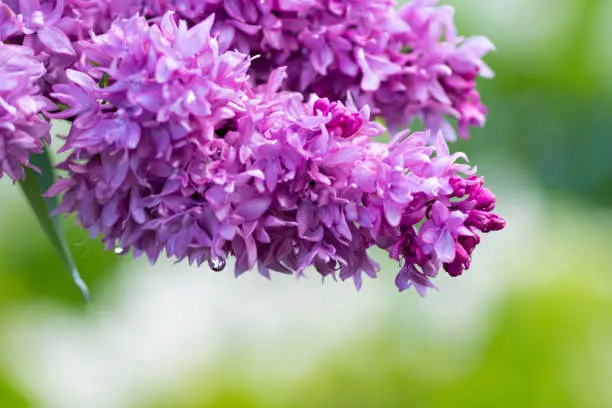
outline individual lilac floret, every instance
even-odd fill
[[[44,52],[48,54],[55,54],[71,56],[76,56],[76,53],[68,37],[65,32],[68,23],[64,18],[64,0],[51,1],[47,0],[13,0],[9,1],[5,0],[4,3],[8,5],[14,13],[19,16],[20,26],[20,30],[23,35],[23,45],[30,47],[37,53]]]
[[[11,7],[0,0],[0,42],[3,42],[10,38],[22,33],[22,23]]]
[[[247,56],[233,52],[219,53],[216,41],[210,35],[213,16],[189,30],[183,20],[177,25],[171,14],[167,14],[159,25],[151,25],[142,17],[118,20],[107,33],[79,44],[88,60],[82,71],[70,70],[67,76],[73,83],[56,85],[52,96],[69,108],[53,117],[76,117],[63,150],[71,151],[69,158],[59,167],[69,171],[71,178],[62,180],[51,191],[67,190],[58,212],[78,212],[80,223],[94,235],[101,234],[108,246],[119,244],[128,249],[132,246],[137,254],[144,252],[154,261],[164,248],[170,256],[182,258],[187,254],[191,238],[205,242],[216,241],[222,224],[206,225],[206,213],[200,204],[203,198],[198,185],[211,177],[224,178],[225,157],[229,161],[236,153],[214,134],[244,108],[248,63]],[[219,253],[221,249],[215,247],[200,256],[208,258]]]
[[[49,132],[50,128],[49,124],[39,116],[40,112],[54,105],[39,94],[37,82],[45,73],[44,66],[33,58],[33,52],[24,46],[0,44],[0,179],[5,172],[14,181],[24,178],[24,167],[33,167],[29,162],[30,154],[41,154],[44,146],[42,142],[50,142]]]

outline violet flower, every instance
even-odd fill
[[[5,173],[14,181],[24,178],[24,167],[33,167],[29,161],[30,154],[38,154],[43,152],[43,142],[50,142],[49,132],[50,128],[49,124],[39,116],[40,112],[53,107],[52,103],[39,94],[38,81],[45,73],[44,66],[33,58],[33,52],[28,48],[16,45],[8,45],[0,43],[0,178]]]
[[[153,262],[164,248],[170,256],[184,258],[190,251],[191,239],[212,244],[206,251],[198,254],[200,260],[225,253],[217,244],[219,231],[230,231],[227,225],[206,216],[212,211],[201,206],[207,174],[219,180],[226,180],[226,165],[233,170],[232,158],[236,158],[237,150],[215,136],[215,131],[223,128],[237,113],[245,110],[248,61],[246,56],[233,52],[219,53],[217,41],[209,35],[213,16],[188,30],[184,20],[177,25],[171,14],[167,14],[159,25],[151,25],[142,17],[118,20],[107,33],[79,44],[88,60],[80,71],[72,70],[67,74],[72,83],[55,85],[52,96],[70,108],[52,117],[76,117],[63,150],[71,151],[70,158],[59,167],[70,172],[72,178],[59,181],[52,192],[67,190],[58,211],[78,212],[80,221],[94,236],[101,233],[108,246],[119,244],[126,248],[133,247],[137,255],[145,252]],[[240,183],[252,176],[246,174]]]

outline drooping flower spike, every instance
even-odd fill
[[[395,281],[400,291],[414,285],[422,295],[442,266],[454,276],[468,268],[471,254],[479,239],[478,233],[501,229],[504,221],[491,212],[495,200],[467,165],[458,163],[463,154],[450,155],[441,133],[399,133],[389,146],[372,140],[385,129],[371,120],[368,106],[358,109],[312,95],[306,102],[300,93],[279,91],[288,72],[283,68],[272,71],[268,82],[254,88],[247,76],[249,56],[232,51],[220,52],[218,40],[210,35],[213,16],[191,28],[167,13],[157,25],[138,17],[116,21],[107,33],[78,44],[87,60],[67,74],[72,83],[55,85],[53,96],[69,108],[54,117],[76,117],[64,148],[71,156],[59,166],[69,174],[50,190],[51,196],[65,192],[59,212],[76,212],[82,225],[94,236],[101,235],[109,248],[119,245],[156,261],[161,254],[198,263],[236,257],[236,275],[256,267],[266,277],[273,271],[301,276],[312,266],[322,275],[350,279],[360,288],[363,273],[374,278],[379,268],[366,252],[373,246],[381,247],[403,264]]]
[[[236,257],[236,274],[256,268],[266,277],[273,271],[301,276],[311,267],[323,276],[353,280],[359,288],[364,274],[375,278],[379,268],[368,255],[369,248],[380,247],[401,264],[395,282],[401,291],[413,286],[422,294],[434,285],[431,280],[442,268],[455,277],[470,267],[470,259],[482,233],[502,229],[505,222],[492,212],[495,200],[462,154],[450,154],[445,141],[456,138],[448,119],[456,119],[460,136],[467,137],[470,127],[484,125],[487,112],[476,89],[476,78],[494,75],[481,59],[494,46],[483,37],[463,38],[456,34],[452,9],[433,0],[414,0],[396,11],[394,0],[199,0],[0,0],[0,171],[14,180],[22,178],[31,154],[38,154],[49,140],[49,119],[68,119],[73,124],[62,150],[70,155],[59,167],[68,174],[48,194],[64,194],[57,212],[76,213],[81,224],[95,236],[101,236],[109,248],[118,245],[156,261],[161,254],[198,263],[223,264],[228,257]],[[395,136],[389,145],[374,140],[386,130],[373,119],[382,118]],[[402,129],[419,117],[428,130],[412,135]],[[46,97],[52,97],[61,109],[56,109]]]

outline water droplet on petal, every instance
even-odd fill
[[[212,258],[208,260],[209,267],[215,272],[220,272],[225,268],[226,262],[224,258],[220,257],[215,257],[217,258]]]
[[[121,255],[125,252],[124,248],[120,247],[122,246],[117,245],[114,250],[115,254],[120,255]]]

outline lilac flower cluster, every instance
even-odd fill
[[[43,149],[43,142],[49,142],[49,124],[40,117],[39,113],[54,106],[51,102],[38,94],[37,82],[45,73],[44,66],[33,58],[33,54],[30,49],[16,45],[6,45],[0,43],[0,179],[5,172],[14,182],[24,177],[24,166],[34,167],[28,162],[31,153],[41,153]]]
[[[457,35],[451,7],[437,5],[437,0],[414,0],[398,10],[391,0],[0,0],[0,171],[14,180],[22,178],[31,154],[40,153],[49,138],[49,119],[67,119],[73,123],[62,149],[69,157],[57,167],[66,173],[47,194],[63,196],[56,213],[74,213],[93,237],[101,236],[109,249],[117,246],[156,261],[161,254],[198,263],[224,264],[227,257],[235,257],[237,276],[256,267],[267,278],[272,271],[301,276],[312,266],[321,276],[352,280],[360,288],[363,276],[376,277],[379,267],[368,255],[369,248],[380,247],[401,264],[395,283],[401,291],[413,286],[421,295],[433,286],[432,279],[443,269],[455,277],[470,267],[471,256],[482,234],[504,228],[504,221],[493,212],[495,199],[461,153],[451,154],[445,141],[456,139],[449,119],[456,120],[460,136],[467,138],[470,126],[483,126],[487,114],[476,87],[476,78],[494,75],[481,59],[494,47],[485,37],[463,38]],[[381,117],[395,136],[388,145],[374,139],[387,131],[377,120]],[[403,130],[417,117],[424,122],[426,131],[412,134]]]
[[[375,278],[379,268],[366,251],[373,246],[383,248],[403,265],[395,281],[401,291],[413,286],[423,295],[442,267],[455,277],[467,269],[480,233],[502,229],[505,222],[492,212],[496,200],[466,163],[464,154],[450,154],[441,132],[398,133],[388,145],[373,140],[386,130],[371,119],[369,106],[358,107],[314,95],[305,100],[301,93],[281,91],[284,82],[291,81],[291,66],[270,71],[268,80],[255,86],[247,75],[254,72],[249,55],[224,49],[223,36],[210,34],[214,23],[212,15],[192,27],[169,13],[153,23],[139,16],[116,20],[107,32],[77,44],[83,58],[67,74],[68,82],[54,85],[52,96],[68,108],[49,116],[75,119],[63,149],[71,153],[60,166],[70,176],[54,184],[49,195],[64,194],[58,213],[76,213],[81,224],[94,236],[100,235],[109,248],[118,245],[156,261],[161,254],[198,263],[236,257],[236,275],[257,267],[266,278],[273,271],[301,276],[312,266],[322,275],[350,279],[360,288],[363,274]],[[302,15],[306,6],[321,9],[319,2],[278,1],[290,13]],[[225,1],[235,13],[261,9],[266,2]],[[331,1],[329,7],[341,14],[353,9],[362,10],[358,2]],[[389,2],[372,2],[367,6],[385,8]]]
[[[470,126],[484,126],[487,111],[476,89],[476,80],[479,76],[490,78],[494,74],[481,59],[494,47],[485,37],[463,38],[457,35],[453,19],[453,9],[448,6],[437,6],[437,0],[414,0],[397,11],[393,0],[168,0],[4,0],[14,13],[20,14],[17,26],[0,22],[0,38],[19,34],[26,45],[47,57],[48,72],[47,79],[50,83],[65,82],[64,70],[76,60],[78,48],[74,41],[87,39],[91,32],[104,33],[117,16],[128,18],[138,13],[158,20],[166,11],[173,10],[194,25],[215,14],[214,32],[218,35],[221,50],[236,50],[257,57],[251,67],[251,77],[259,83],[264,83],[272,71],[280,66],[287,66],[288,77],[284,89],[300,92],[306,96],[314,92],[331,100],[344,100],[351,94],[359,106],[370,105],[374,114],[383,118],[391,129],[406,127],[418,116],[431,131],[442,130],[448,140],[454,140],[456,135],[447,118],[457,119],[460,136],[467,138]]]
[[[203,198],[197,184],[205,182],[207,173],[222,175],[224,156],[237,154],[224,141],[215,137],[215,132],[245,109],[248,61],[246,56],[233,52],[219,54],[217,41],[209,36],[213,17],[189,29],[183,20],[178,26],[168,13],[159,25],[151,26],[142,16],[117,21],[106,34],[95,37],[90,43],[82,44],[84,56],[96,64],[85,63],[81,71],[69,70],[67,76],[73,82],[54,86],[53,97],[70,108],[52,117],[66,118],[76,116],[64,148],[71,151],[70,158],[59,167],[70,172],[72,178],[59,181],[54,190],[68,189],[57,211],[78,212],[81,224],[95,236],[101,233],[108,244],[114,246],[116,240],[126,248],[134,246],[136,254],[145,251],[153,261],[165,247],[169,256],[185,257],[188,247],[183,243],[189,234],[197,235],[197,239],[216,238],[222,225],[213,225],[208,233],[199,234],[187,227],[191,222],[196,230],[206,218],[199,203]]]
[[[170,8],[191,21],[199,22],[211,13],[216,13],[215,31],[219,34],[221,49],[235,49],[259,58],[252,62],[251,72],[256,81],[263,83],[277,66],[288,66],[284,89],[302,92],[305,96],[314,93],[335,100],[344,100],[351,93],[361,106],[368,104],[394,130],[408,125],[418,116],[429,129],[443,131],[448,140],[455,140],[455,133],[446,118],[456,118],[461,137],[467,137],[469,126],[484,126],[487,111],[476,89],[477,76],[489,78],[494,75],[481,58],[494,48],[485,37],[474,37],[466,40],[458,36],[453,22],[453,9],[448,6],[437,6],[437,0],[414,0],[397,11],[394,0],[287,0],[283,1],[213,0],[202,1],[184,0],[153,0],[142,2],[143,12],[156,17]],[[137,3],[129,11],[134,13]]]

